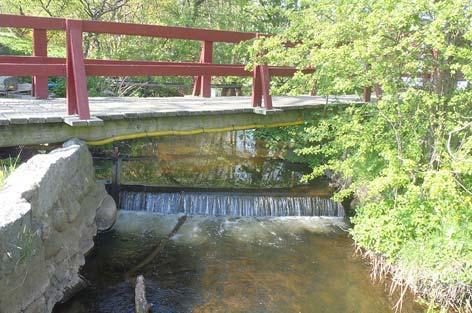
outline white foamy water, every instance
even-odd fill
[[[145,192],[123,191],[120,196],[121,209],[131,211],[144,211],[162,214],[171,214],[182,213],[190,215],[249,217],[258,217],[305,216],[345,217],[344,209],[341,204],[325,198],[309,196],[292,196],[260,195],[236,193],[214,192],[187,192],[157,193]]]

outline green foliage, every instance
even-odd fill
[[[310,158],[306,158],[302,155],[294,153],[295,149],[302,147],[297,139],[304,128],[303,126],[286,126],[288,127],[266,128],[255,129],[254,133],[255,137],[265,142],[270,154],[277,155],[291,163],[310,163]]]
[[[0,33],[0,55],[32,55],[32,40],[31,33],[25,33],[17,34],[11,31],[4,31]],[[48,55],[55,57],[65,56],[65,48],[59,45],[52,44],[48,50]]]
[[[6,32],[0,32],[0,54],[9,55],[7,54],[24,55],[31,55],[32,51],[32,45],[30,40],[26,39],[18,39],[14,34]]]
[[[360,93],[364,86],[380,85],[383,91],[382,97],[371,103],[349,108],[321,119],[317,117],[302,130],[289,135],[297,141],[297,153],[310,161],[313,171],[306,179],[326,174],[336,179],[339,185],[338,198],[355,197],[358,201],[352,234],[354,239],[359,246],[383,256],[390,263],[421,273],[413,285],[441,286],[441,293],[422,294],[441,305],[471,305],[470,294],[457,292],[454,296],[447,292],[448,286],[472,286],[472,91],[470,84],[472,77],[472,9],[469,1],[456,0],[376,1],[307,1],[301,13],[290,14],[290,28],[281,35],[258,41],[254,54],[261,50],[268,53],[257,58],[259,62],[269,61],[281,64],[293,64],[300,68],[312,67],[316,69],[315,74],[297,76],[287,88],[297,93],[317,89],[320,94]],[[281,44],[287,40],[297,44],[289,50]],[[458,89],[457,84],[461,80],[470,82],[468,87]],[[455,297],[452,301],[446,297]]]

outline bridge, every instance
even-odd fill
[[[291,77],[298,71],[308,73],[315,70],[255,63],[250,70],[245,64],[213,64],[213,45],[217,42],[231,43],[235,44],[265,36],[257,33],[225,31],[179,27],[38,17],[0,14],[0,27],[29,28],[33,30],[33,56],[0,56],[0,75],[17,76],[32,76],[33,87],[32,94],[36,99],[0,99],[0,147],[17,145],[61,142],[71,137],[77,137],[94,144],[142,136],[180,134],[301,124],[314,111],[327,104],[369,101],[371,87],[365,87],[363,101],[357,97],[345,96],[340,98],[311,96],[293,97],[272,97],[270,90],[270,77],[279,76]],[[83,50],[83,32],[154,37],[173,39],[201,41],[200,58],[198,62],[173,62],[130,60],[101,60],[85,58]],[[194,78],[193,97],[172,98],[89,98],[87,88],[87,76],[188,76]],[[211,98],[211,79],[216,76],[252,77],[252,97],[231,97]],[[66,35],[66,58],[48,57],[47,31],[64,31]],[[48,76],[64,76],[66,80],[66,99],[48,99]],[[287,50],[294,44],[286,43]]]
[[[255,114],[249,97],[219,97],[203,99],[199,97],[145,98],[89,98],[94,118],[89,120],[67,120],[77,118],[68,116],[64,109],[66,103],[65,99],[38,100],[20,99],[0,99],[0,147],[34,144],[63,142],[73,137],[81,138],[91,144],[102,144],[114,141],[148,136],[171,135],[186,135],[207,132],[238,130],[257,128],[298,125],[309,119],[314,111],[323,110],[327,105],[361,103],[360,98],[353,96],[334,97],[304,96],[296,97],[273,97],[273,109],[262,114]]]

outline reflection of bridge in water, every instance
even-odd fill
[[[290,188],[297,184],[303,174],[309,173],[309,167],[302,164],[293,164],[282,158],[285,154],[285,149],[272,149],[268,148],[265,141],[257,136],[253,130],[241,131],[210,133],[188,136],[168,136],[145,138],[134,140],[119,141],[112,144],[90,147],[95,161],[97,179],[107,183],[112,183],[125,185],[166,186],[179,186],[179,192],[184,187],[203,187],[210,188],[215,191],[215,187],[228,188],[271,188]],[[160,188],[156,190],[147,188],[145,190],[139,189],[132,189],[136,191],[164,191]],[[307,190],[303,190],[303,194],[307,194]]]

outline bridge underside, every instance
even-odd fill
[[[186,135],[198,133],[293,125],[300,124],[310,118],[312,112],[337,103],[347,104],[360,103],[360,98],[353,96],[332,97],[304,96],[273,97],[274,110],[268,111],[252,108],[250,97],[221,97],[211,98],[189,97],[159,98],[133,98],[129,97],[111,98],[90,98],[91,120],[84,121],[75,116],[67,116],[65,99],[44,100],[24,99],[0,99],[0,147],[63,142],[72,137],[80,138],[91,144],[102,144],[114,141],[147,136],[174,135]]]

